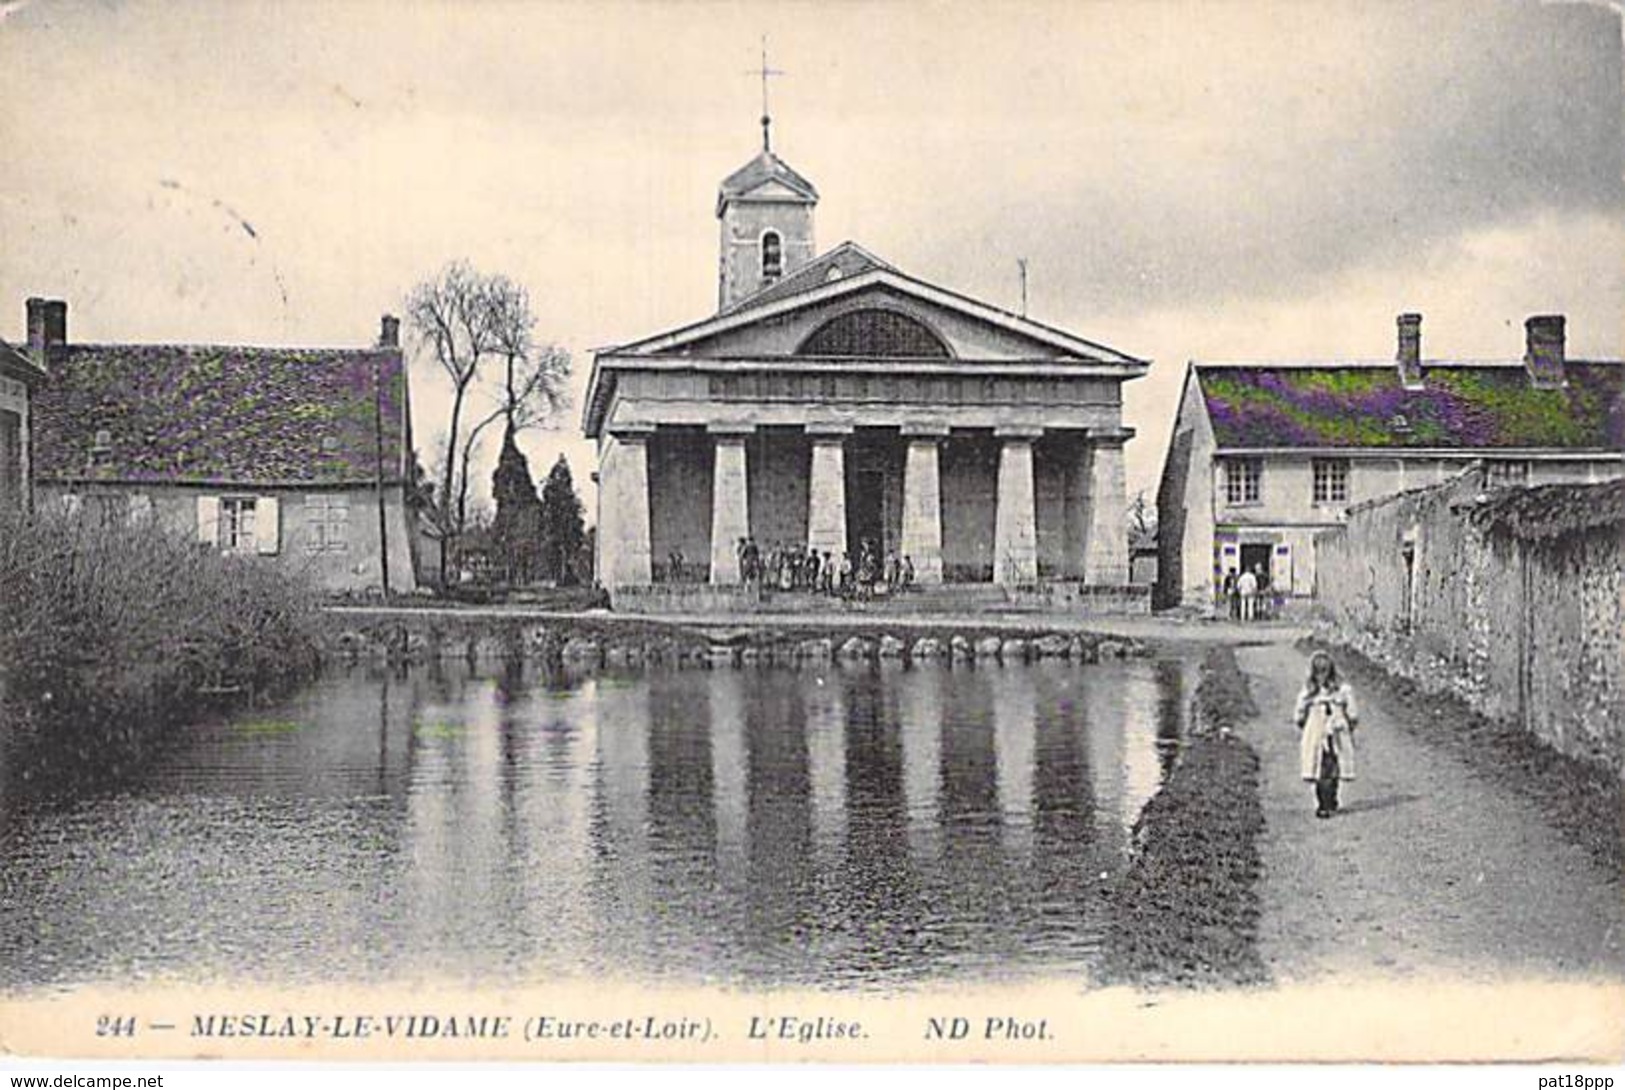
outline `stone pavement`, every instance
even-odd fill
[[[1584,849],[1561,838],[1527,799],[1467,770],[1459,760],[1402,729],[1403,705],[1385,694],[1360,691],[1359,780],[1343,786],[1343,810],[1329,822],[1315,819],[1312,786],[1299,780],[1293,702],[1307,672],[1307,657],[1285,643],[1237,651],[1261,714],[1242,732],[1259,753],[1266,832],[1261,848],[1266,875],[1262,887],[1261,953],[1273,977],[1282,983],[1369,978],[1423,980],[1440,973],[1465,980],[1625,978],[1625,904],[1619,875],[1607,875]]]

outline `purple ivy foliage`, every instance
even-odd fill
[[[78,476],[86,473],[96,431],[106,429],[112,436],[112,459],[105,472],[120,480],[149,481],[214,479],[241,482],[370,480],[376,472],[375,410],[381,404],[385,471],[392,479],[399,475],[405,383],[400,354],[393,350],[279,350],[262,348],[122,345],[72,345],[35,396],[35,463],[41,476]],[[383,387],[375,398],[375,373]]]
[[[1230,368],[1209,370],[1203,380],[1210,416],[1221,444],[1229,446],[1450,446],[1491,448],[1508,446],[1619,447],[1625,443],[1625,406],[1621,406],[1625,369],[1616,364],[1574,362],[1568,367],[1568,387],[1557,391],[1533,389],[1523,369],[1515,367],[1445,367],[1429,369],[1424,390],[1405,390],[1396,372],[1368,367],[1284,368]]]

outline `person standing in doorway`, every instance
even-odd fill
[[[1296,702],[1295,721],[1300,733],[1300,774],[1305,781],[1315,783],[1317,818],[1328,819],[1337,811],[1339,782],[1355,778],[1354,731],[1358,721],[1358,713],[1353,691],[1341,678],[1330,655],[1318,650],[1311,658],[1309,674]]]
[[[1237,580],[1237,590],[1240,601],[1241,620],[1246,623],[1255,620],[1257,595],[1259,584],[1257,577],[1252,569],[1245,569]]]

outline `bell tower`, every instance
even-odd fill
[[[791,273],[814,257],[813,212],[819,198],[814,186],[775,155],[771,146],[771,125],[767,90],[769,77],[784,74],[768,67],[764,38],[761,75],[763,100],[761,153],[721,182],[715,211],[720,222],[719,275],[719,310],[724,310]]]

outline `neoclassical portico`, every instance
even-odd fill
[[[637,423],[614,428],[601,438],[600,577],[608,587],[684,581],[731,585],[741,582],[738,542],[751,537],[762,547],[792,546],[834,556],[856,555],[867,539],[879,553],[909,557],[921,586],[963,581],[1030,586],[1041,579],[1117,585],[1127,581],[1122,428],[956,427],[946,421],[860,424],[811,421],[802,425]],[[674,567],[673,556],[704,563]]]
[[[1121,384],[1146,372],[1147,362],[909,276],[851,242],[812,258],[811,211],[817,192],[767,150],[725,182],[717,204],[723,239],[720,310],[702,321],[598,353],[585,405],[584,431],[599,443],[598,579],[610,590],[664,583],[731,585],[740,583],[739,542],[856,558],[861,549],[910,559],[919,586],[979,582],[1021,587],[1052,580],[1121,587],[1128,579],[1124,486]]]

